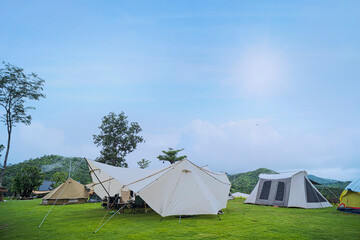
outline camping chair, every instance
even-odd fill
[[[101,205],[103,208],[107,208],[108,206],[108,198],[106,195],[103,200],[102,198]]]
[[[135,196],[135,200],[133,204],[132,205],[133,213],[135,214],[136,209],[143,208],[145,206],[145,202],[143,200],[140,196]]]

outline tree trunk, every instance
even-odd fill
[[[11,137],[11,129],[12,125],[8,126],[8,138],[6,152],[4,160],[3,168],[2,168],[0,176],[0,187],[2,187],[2,182],[6,167],[7,163],[7,161],[9,153]],[[4,193],[2,192],[0,192],[0,201],[2,201],[4,197]]]

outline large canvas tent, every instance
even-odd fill
[[[244,203],[288,207],[311,208],[318,208],[331,207],[331,205],[314,186],[308,178],[306,170],[297,172],[276,174],[260,174],[258,183],[253,190],[250,195]]]
[[[109,175],[104,171],[101,169],[91,161],[89,161],[91,160],[87,161],[89,168],[91,177],[93,181],[93,183],[86,185],[86,186],[92,190],[102,199],[106,196],[115,196],[115,194],[119,194],[121,197],[121,191],[124,185]]]
[[[60,185],[45,196],[44,196],[41,204],[44,205],[51,205],[55,203],[56,205],[71,204],[84,203],[86,202],[88,197],[89,197],[88,193],[85,188],[85,186],[80,183],[77,182],[71,178],[68,178],[65,182]]]
[[[353,181],[345,188],[340,197],[340,203],[338,207],[338,210],[347,212],[358,213],[360,214],[360,179],[356,179],[358,180]]]
[[[199,167],[185,159],[167,167],[156,169],[135,169],[115,167],[89,160],[87,160],[93,181],[101,185],[102,178],[97,176],[97,172],[107,175],[110,180],[116,180],[121,186],[117,193],[121,193],[121,189],[127,189],[131,190],[138,195],[155,211],[163,217],[174,215],[186,215],[217,214],[220,209],[226,208],[228,195],[231,185],[226,174],[213,172],[207,169]]]

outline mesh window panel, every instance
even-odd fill
[[[283,201],[284,198],[285,184],[284,182],[278,182],[276,195],[275,200],[278,201]]]
[[[260,199],[267,200],[269,196],[271,185],[271,181],[266,181],[263,183],[263,187],[261,192],[259,200]]]
[[[304,178],[306,186],[307,202],[311,203],[320,202],[326,202],[325,198],[317,192],[311,184]]]

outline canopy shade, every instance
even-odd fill
[[[162,216],[183,215],[217,214],[219,210],[226,207],[229,190],[231,185],[225,173],[218,173],[199,167],[186,159],[166,167],[158,169],[133,169],[116,167],[88,160],[90,171],[95,168],[100,170],[93,170],[92,178],[94,182],[99,181],[96,176],[97,172],[106,173],[109,177],[117,181],[121,186],[118,192],[123,188],[128,188],[140,196],[151,208]]]

